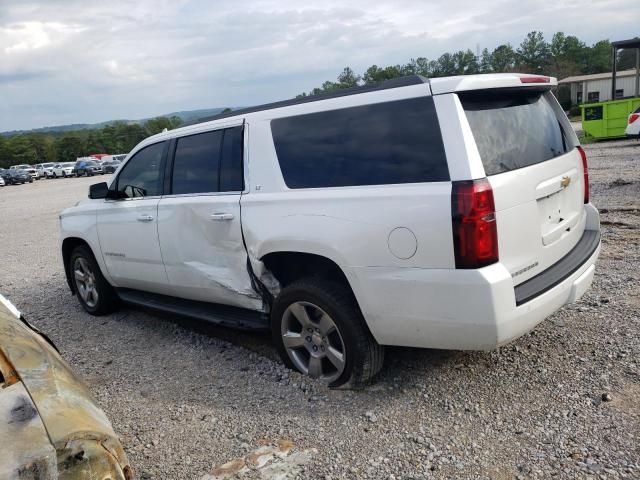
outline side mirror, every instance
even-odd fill
[[[103,199],[107,198],[108,190],[108,185],[105,181],[100,183],[94,184],[89,187],[89,199]]]

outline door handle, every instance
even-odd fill
[[[210,216],[211,220],[218,221],[228,221],[233,219],[234,215],[231,213],[215,213]]]
[[[143,222],[149,222],[154,220],[154,217],[151,215],[140,215],[137,220]]]

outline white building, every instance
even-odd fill
[[[611,72],[605,73],[567,77],[558,82],[559,86],[564,85],[568,85],[571,90],[571,101],[573,105],[578,104],[611,100],[611,89],[612,85]],[[616,98],[640,96],[635,69],[618,71],[616,75]]]

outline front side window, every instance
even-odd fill
[[[353,107],[271,120],[271,126],[276,152],[285,183],[290,188],[312,188],[433,182],[449,180],[449,172],[439,125],[432,97],[420,97],[410,99]]]
[[[161,195],[161,168],[164,145],[164,141],[144,148],[135,154],[127,163],[123,168],[118,176],[116,188],[120,197],[127,198],[145,197]]]
[[[242,169],[242,126],[202,133],[178,138],[174,158],[171,193],[175,195],[220,192],[234,192],[243,190]]]

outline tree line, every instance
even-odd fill
[[[32,164],[50,162],[57,163],[75,161],[77,157],[85,156],[95,153],[128,153],[134,146],[147,137],[162,132],[165,128],[170,129],[178,127],[183,123],[179,116],[153,118],[143,123],[130,123],[122,121],[112,122],[99,129],[87,129],[64,132],[36,132],[19,134],[7,137],[0,135],[0,168],[7,168],[12,165],[21,164]]]
[[[372,65],[359,75],[348,66],[339,74],[336,81],[326,81],[309,92],[297,96],[301,97],[335,91],[339,89],[374,83],[402,76],[416,74],[431,78],[436,77],[485,73],[515,72],[548,75],[563,78],[575,75],[610,72],[612,67],[612,46],[609,40],[604,40],[588,45],[577,37],[560,32],[555,33],[547,43],[542,32],[532,31],[527,34],[519,46],[515,48],[509,43],[500,45],[492,50],[485,48],[477,56],[469,49],[451,53],[447,52],[433,61],[423,57],[411,59],[408,63],[385,66]],[[618,61],[619,70],[635,67],[635,50],[620,50]],[[571,106],[567,91],[559,91],[559,99],[566,109]]]

